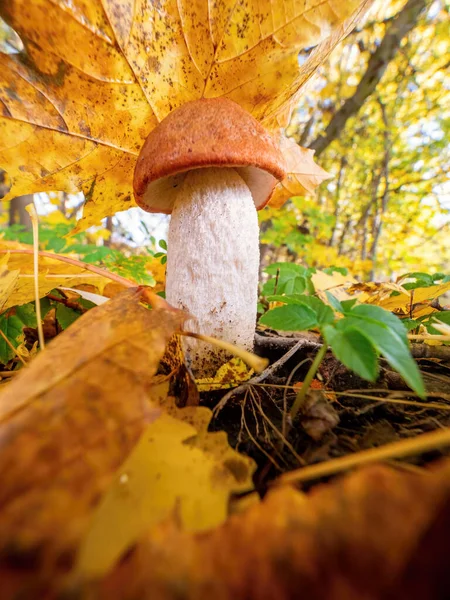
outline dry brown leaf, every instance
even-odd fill
[[[351,286],[348,290],[349,293],[360,292],[359,300],[367,304],[375,304],[387,310],[394,312],[399,315],[406,315],[416,319],[438,311],[431,306],[432,301],[450,290],[450,282],[442,284],[408,290],[399,284],[388,282],[381,283],[358,283]],[[393,296],[393,292],[398,293]]]
[[[153,377],[170,336],[180,328],[185,316],[181,311],[162,309],[150,310],[139,304],[140,292],[130,289],[99,307],[90,310],[48,345],[47,349],[43,352],[9,384],[0,396],[0,471],[3,479],[0,488],[1,525],[0,530],[0,562],[1,598],[8,598],[9,584],[14,590],[18,579],[22,590],[27,584],[26,577],[16,567],[21,564],[55,572],[71,563],[75,549],[89,522],[89,518],[104,491],[148,424],[157,418],[161,411],[158,405],[152,402]]]
[[[354,24],[353,19],[370,0],[296,0],[288,5],[282,0],[241,3],[225,0],[216,3],[164,0],[154,3],[141,0],[72,0],[68,2],[49,0],[10,0],[0,3],[0,14],[20,36],[26,52],[12,55],[0,55],[0,165],[6,169],[13,185],[9,198],[20,194],[51,190],[84,191],[87,201],[79,228],[98,223],[102,217],[128,208],[133,204],[131,183],[135,160],[143,141],[154,126],[172,110],[189,100],[225,96],[234,100],[273,130],[286,125],[289,111],[300,89]],[[298,51],[318,44],[318,49],[299,67]]]
[[[280,148],[283,154],[286,164],[286,170],[288,174],[283,181],[277,185],[270,199],[269,205],[274,208],[279,208],[291,197],[297,195],[312,195],[314,191],[323,181],[333,177],[313,161],[314,151],[301,147],[293,140],[281,134],[279,142]]]
[[[441,595],[431,595],[430,591],[437,586],[433,573],[448,574],[449,562],[447,548],[450,531],[450,464],[447,460],[431,472],[413,473],[382,466],[372,466],[326,485],[320,485],[307,495],[288,487],[272,490],[261,505],[255,505],[243,514],[231,517],[225,525],[206,535],[193,536],[180,532],[173,521],[153,530],[112,574],[98,585],[84,591],[79,597],[106,600],[176,600],[181,591],[185,600],[242,600],[250,598],[254,600],[307,598],[313,600],[345,600],[409,598],[445,598],[449,588],[441,588]],[[413,584],[418,585],[422,595],[415,594]],[[409,594],[404,594],[402,585],[408,585]],[[416,565],[422,578],[413,570]],[[448,575],[443,578],[448,585]]]

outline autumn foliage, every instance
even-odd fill
[[[0,0],[0,15],[18,36],[20,51],[0,54],[0,167],[6,171],[11,188],[5,199],[36,192],[84,192],[83,216],[72,235],[99,224],[104,217],[133,206],[132,181],[136,159],[147,136],[169,113],[192,99],[226,97],[238,103],[269,130],[281,150],[289,173],[276,188],[265,217],[275,228],[263,230],[263,241],[286,246],[298,261],[267,264],[259,298],[258,351],[276,356],[270,363],[231,347],[237,356],[219,368],[215,376],[195,381],[183,349],[184,325],[192,316],[169,305],[162,297],[166,242],[136,260],[132,274],[125,259],[93,267],[65,228],[55,246],[33,251],[28,244],[0,239],[0,599],[50,599],[277,599],[444,598],[448,595],[446,546],[450,530],[449,459],[426,466],[450,442],[448,376],[450,321],[445,296],[450,291],[449,273],[408,272],[391,282],[359,282],[345,268],[315,269],[321,261],[303,249],[297,213],[311,211],[302,227],[313,236],[334,209],[335,220],[329,243],[320,238],[321,251],[339,258],[335,243],[341,227],[368,235],[354,265],[358,274],[375,268],[376,252],[367,266],[370,216],[372,243],[381,234],[379,192],[394,177],[400,192],[407,183],[400,171],[386,167],[387,154],[400,155],[403,144],[394,134],[371,154],[354,149],[355,165],[349,168],[344,141],[328,155],[318,142],[306,149],[284,134],[290,123],[297,139],[301,114],[290,120],[307,85],[367,12],[373,0],[264,0],[258,3],[122,0]],[[342,185],[352,168],[356,174],[346,191],[335,188],[334,204],[320,197],[314,209],[307,199],[329,175],[314,159],[314,147],[324,154],[324,163]],[[374,199],[357,223],[345,210],[366,185],[369,162]],[[385,125],[393,116],[380,98],[376,107]],[[388,419],[390,404],[407,408],[398,421]],[[335,93],[323,86],[321,110],[326,113],[325,97]],[[437,431],[416,436],[418,423]],[[295,199],[281,216],[276,212],[291,196]],[[362,421],[368,429],[351,436]]]

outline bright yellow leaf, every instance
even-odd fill
[[[7,242],[0,240],[0,257],[3,262],[4,273],[4,280],[0,271],[0,308],[4,310],[13,306],[25,304],[35,299],[33,254],[1,253],[10,249],[25,249],[30,251],[31,247],[24,244],[18,244],[14,242]],[[80,267],[66,263],[56,259],[39,256],[39,287],[40,297],[44,296],[51,290],[59,286],[68,287],[76,287],[82,284],[87,284],[95,286],[101,295],[104,287],[111,281],[109,279]]]
[[[228,503],[231,492],[245,491],[252,488],[251,477],[254,467],[253,462],[228,446],[225,432],[209,434],[204,431],[212,412],[205,408],[177,410],[177,418],[164,413],[149,426],[134,449],[120,469],[98,508],[80,550],[78,561],[78,572],[83,576],[97,576],[108,572],[120,556],[147,531],[168,517],[173,516],[186,531],[204,531],[224,522],[228,514]]]
[[[235,387],[250,379],[254,373],[253,369],[249,369],[245,363],[240,359],[235,357],[220,367],[217,371],[214,377],[206,378],[196,381],[197,388],[201,392],[224,389]]]

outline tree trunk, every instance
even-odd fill
[[[389,166],[391,149],[391,145],[388,120],[385,106],[379,98],[379,103],[381,110],[384,127],[383,135],[384,137],[384,154],[382,170],[382,176],[384,179],[384,190],[381,199],[381,206],[374,224],[374,228],[373,241],[370,253],[370,258],[372,262],[372,268],[369,279],[374,280],[376,271],[375,267],[377,256],[378,244],[382,230],[383,222],[383,218],[386,212],[389,198]]]
[[[109,247],[111,246],[113,229],[114,229],[113,217],[109,215],[106,219],[106,221],[105,228],[109,231],[111,235],[106,239],[104,241],[104,246]]]
[[[33,195],[29,194],[13,198],[10,203],[9,214],[9,226],[17,224],[21,225],[27,230],[31,230],[31,220],[26,208],[29,204],[33,203]]]
[[[335,221],[333,227],[332,233],[328,244],[330,247],[334,247],[336,243],[339,216],[340,212],[340,192],[344,173],[347,163],[347,159],[344,155],[341,158],[339,173],[336,185],[335,202],[335,206],[334,213]]]
[[[324,133],[311,143],[309,147],[315,150],[317,157],[336,139],[340,136],[348,119],[358,113],[366,100],[375,90],[389,64],[395,56],[400,46],[402,40],[417,24],[420,14],[425,7],[430,4],[430,0],[409,0],[394,18],[383,39],[375,51],[370,57],[366,71],[356,89],[355,94],[346,100],[342,106],[333,116]]]

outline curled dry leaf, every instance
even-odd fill
[[[359,300],[367,304],[375,304],[395,313],[399,315],[406,315],[416,319],[439,311],[432,306],[432,301],[450,291],[450,282],[426,287],[420,287],[408,290],[399,284],[387,282],[379,283],[370,282],[368,283],[355,283],[347,291],[352,294],[360,292]]]
[[[295,0],[288,7],[283,0],[275,0],[237,5],[230,0],[215,3],[165,0],[157,3],[141,2],[138,9],[133,0],[74,0],[69,3],[50,0],[10,0],[0,2],[0,15],[19,35],[25,49],[22,53],[0,56],[0,166],[6,168],[13,187],[7,199],[20,194],[51,190],[71,192],[82,189],[87,199],[80,228],[98,223],[101,218],[132,206],[132,174],[139,149],[152,128],[171,111],[188,100],[226,96],[237,102],[272,130],[286,125],[288,114],[299,90],[354,24],[354,18],[370,0]],[[298,59],[299,51],[318,44],[320,48],[300,67]]]
[[[2,598],[10,598],[16,588],[27,589],[26,568],[35,569],[41,574],[48,568],[56,577],[56,572],[70,565],[74,551],[86,529],[95,506],[113,479],[116,471],[128,455],[149,423],[158,418],[161,410],[152,394],[154,375],[169,338],[180,328],[185,316],[182,312],[163,308],[150,310],[139,304],[140,292],[130,289],[101,306],[90,310],[48,345],[47,349],[43,352],[9,384],[0,396],[0,471],[3,477],[0,492],[1,521],[0,536],[0,573]],[[37,593],[32,597],[44,597]]]
[[[152,531],[109,576],[97,584],[84,590],[80,597],[110,600],[153,599],[176,600],[182,588],[185,600],[220,599],[286,600],[303,597],[315,600],[359,600],[363,598],[445,598],[448,591],[448,552],[444,551],[450,534],[450,464],[448,460],[430,472],[414,473],[377,465],[356,472],[329,484],[317,486],[308,495],[289,487],[273,489],[261,504],[252,506],[244,513],[232,517],[221,527],[208,534],[192,535],[180,531],[173,519]],[[444,584],[439,595],[431,595],[439,583]],[[403,595],[404,584],[412,595]],[[415,594],[413,586],[418,586],[422,595]]]
[[[292,140],[281,134],[279,144],[286,162],[286,170],[288,174],[284,180],[277,185],[269,202],[269,206],[276,208],[280,208],[290,197],[297,195],[311,195],[317,187],[325,180],[331,177],[328,173],[313,161],[314,151],[299,146]]]

